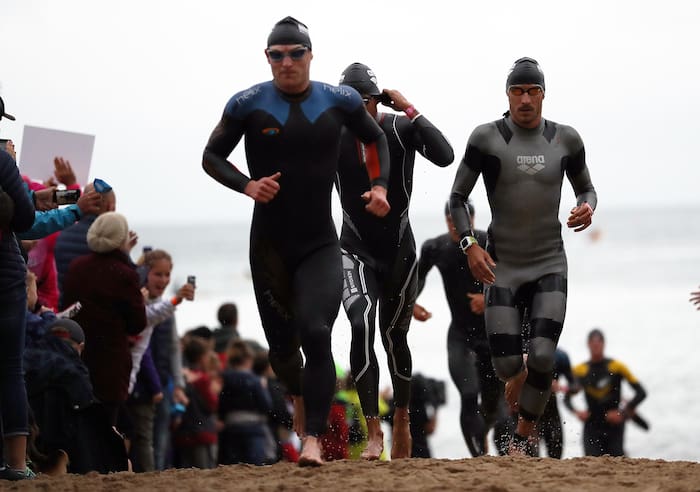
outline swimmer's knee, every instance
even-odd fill
[[[493,367],[498,377],[503,381],[509,380],[520,373],[524,369],[522,355],[518,355],[516,356],[511,356],[497,357],[493,358]]]
[[[553,371],[555,355],[554,351],[546,350],[532,350],[528,355],[527,363],[528,367],[533,369],[541,373],[547,373]]]

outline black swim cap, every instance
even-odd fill
[[[471,199],[467,199],[466,207],[469,213],[469,215],[473,217],[474,213],[474,208],[473,203]],[[450,207],[450,202],[448,199],[445,204],[444,212],[446,217],[451,216]]]
[[[377,86],[377,79],[372,70],[367,66],[361,63],[356,62],[348,66],[342,73],[338,84],[351,86],[355,89],[362,95],[378,96],[382,93]]]
[[[268,37],[267,46],[278,45],[287,45],[300,44],[310,49],[312,47],[307,26],[299,21],[290,16],[288,16],[276,23]]]
[[[544,74],[537,61],[532,58],[524,57],[515,61],[509,72],[506,84],[506,91],[511,85],[526,84],[537,84],[541,86],[544,91],[545,87]]]

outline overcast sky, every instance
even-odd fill
[[[412,215],[439,211],[447,195],[470,133],[476,125],[498,118],[507,108],[504,80],[513,61],[522,56],[536,57],[544,70],[547,88],[543,114],[546,118],[574,126],[584,139],[591,175],[599,196],[599,207],[700,205],[700,164],[697,153],[700,70],[699,6],[693,1],[495,1],[491,2],[415,1],[294,2],[275,0],[264,2],[205,1],[93,1],[3,0],[0,25],[3,40],[0,94],[17,121],[0,121],[0,137],[13,139],[20,150],[24,124],[96,135],[91,177],[103,177],[118,190],[118,207],[133,223],[224,221],[250,217],[252,201],[215,183],[201,168],[201,150],[231,94],[272,77],[263,50],[272,25],[289,14],[308,25],[313,45],[312,79],[336,84],[343,69],[352,62],[363,61],[376,71],[380,87],[398,89],[445,134],[455,148],[456,161],[443,170],[417,158]],[[242,142],[230,157],[247,172]],[[564,183],[563,209],[575,204],[569,184]],[[486,205],[481,182],[476,191],[477,204]]]

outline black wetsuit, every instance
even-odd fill
[[[302,94],[294,96],[284,95],[270,82],[259,84],[231,98],[205,149],[203,166],[210,175],[229,188],[243,192],[250,179],[225,160],[244,135],[248,167],[253,180],[281,172],[279,193],[268,204],[255,203],[250,235],[250,263],[257,303],[270,351],[270,360],[274,371],[293,395],[303,395],[306,409],[306,432],[314,437],[323,434],[335,386],[335,369],[331,353],[331,329],[339,309],[342,291],[342,271],[340,250],[331,212],[331,193],[338,163],[341,128],[347,127],[368,144],[380,161],[388,161],[385,134],[366,111],[358,93],[352,89],[312,81],[308,89]],[[375,184],[387,185],[380,176],[373,176]]]
[[[485,436],[496,420],[502,386],[493,369],[484,324],[484,316],[473,313],[470,306],[470,299],[467,294],[483,293],[483,285],[474,279],[467,265],[466,257],[448,233],[428,240],[423,243],[418,264],[418,295],[423,289],[427,274],[435,265],[441,274],[445,293],[451,315],[447,338],[448,364],[451,377],[460,394],[461,402],[460,423],[465,442],[472,456],[484,455]],[[486,232],[475,230],[475,236],[483,248],[486,243]],[[481,406],[479,406],[479,395],[481,395]]]
[[[575,192],[577,205],[587,203],[595,210],[597,198],[586,166],[584,145],[578,133],[571,127],[542,119],[538,127],[531,129],[520,128],[507,117],[478,127],[471,134],[464,157],[458,169],[450,200],[450,208],[453,221],[462,238],[471,234],[470,219],[464,205],[478,178],[482,173],[493,219],[489,227],[487,250],[495,262],[495,283],[485,288],[486,304],[485,318],[494,367],[499,377],[505,381],[523,371],[522,342],[523,311],[529,311],[531,331],[527,363],[528,374],[519,399],[519,415],[527,421],[534,422],[540,417],[549,398],[555,349],[563,326],[566,308],[567,284],[567,266],[559,219],[562,182],[566,174]]]
[[[616,360],[605,358],[598,362],[589,361],[574,367],[573,374],[580,386],[584,390],[590,416],[584,424],[583,442],[585,456],[601,456],[605,454],[613,456],[623,456],[624,421],[619,425],[608,423],[605,418],[605,414],[611,410],[616,410],[620,409],[621,385],[624,378],[636,392],[634,398],[624,407],[633,411],[646,397],[646,392],[640,383],[624,364]],[[567,398],[567,406],[572,409],[570,402]]]
[[[379,370],[374,348],[374,339],[376,311],[379,303],[379,324],[382,341],[386,351],[393,385],[395,406],[404,408],[408,406],[410,394],[411,369],[411,354],[406,339],[416,294],[416,251],[414,238],[409,221],[408,211],[413,182],[413,170],[416,151],[435,164],[442,167],[449,165],[455,159],[452,148],[440,131],[421,115],[411,120],[402,115],[378,113],[378,121],[388,139],[391,166],[387,198],[392,209],[386,217],[378,218],[368,213],[361,195],[371,188],[365,169],[364,149],[350,133],[344,131],[337,182],[343,210],[343,223],[341,235],[344,275],[343,304],[352,328],[351,367],[365,417],[378,417],[378,398]]]

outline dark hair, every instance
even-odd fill
[[[238,321],[238,312],[236,304],[232,303],[223,303],[219,308],[217,313],[217,317],[220,324],[225,326],[232,325],[236,325]]]
[[[190,338],[185,345],[183,349],[183,356],[186,362],[190,367],[195,366],[208,351],[209,349],[207,343],[202,339],[196,336]]]
[[[262,376],[270,365],[270,363],[268,355],[268,351],[257,351],[253,357],[253,366],[252,370],[257,376]]]
[[[187,331],[185,335],[191,337],[195,337],[207,341],[211,340],[213,336],[211,329],[204,325],[200,325]]]
[[[604,343],[605,339],[605,338],[602,331],[598,328],[594,328],[589,332],[588,336],[588,340],[589,342],[595,337],[599,337]]]
[[[253,355],[252,351],[247,343],[241,340],[235,340],[231,342],[228,351],[228,361],[231,366],[236,367],[249,360],[252,359]]]

